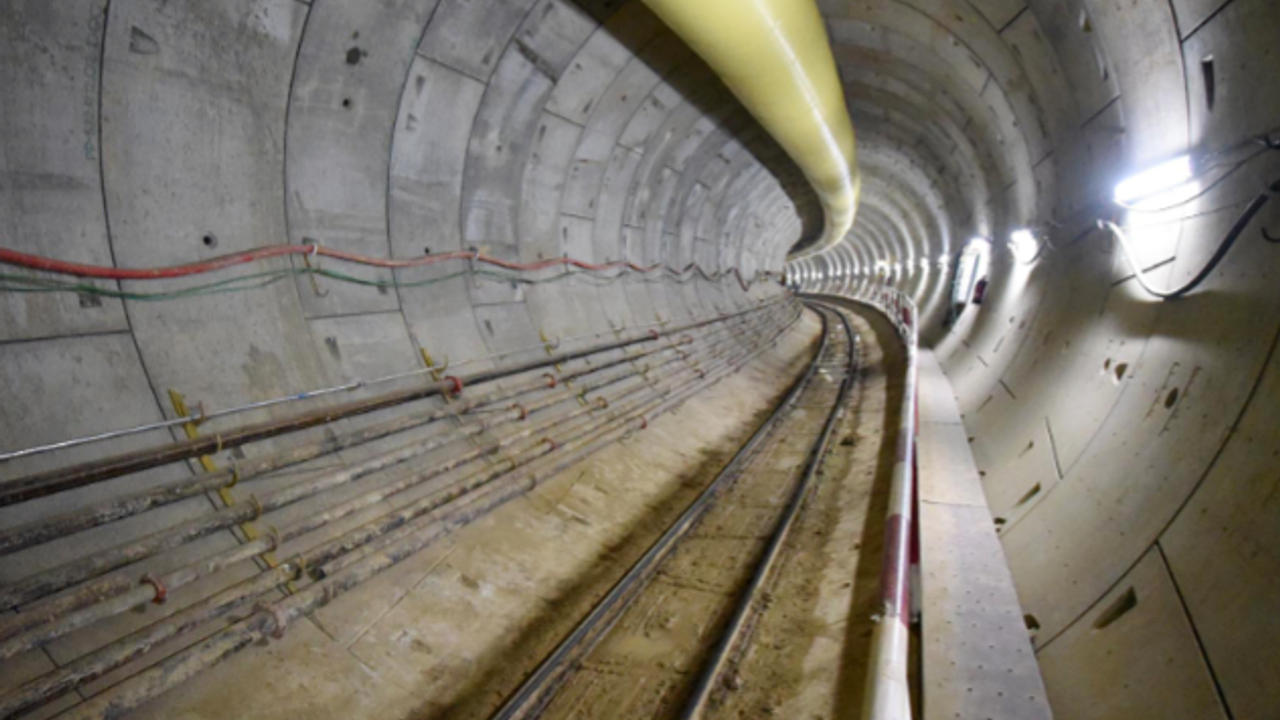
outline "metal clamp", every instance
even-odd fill
[[[160,580],[149,573],[142,575],[139,584],[150,585],[154,588],[154,596],[151,602],[155,604],[163,604],[167,598],[167,588]]]

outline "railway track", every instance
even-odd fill
[[[830,305],[812,303],[824,322],[820,345],[810,365],[732,459],[491,716],[495,720],[542,717],[705,717],[715,710],[723,694],[741,685],[740,661],[751,644],[754,628],[771,604],[771,591],[784,568],[790,539],[814,486],[837,424],[848,407],[858,365],[858,339],[845,313]],[[638,657],[646,664],[642,671],[630,666]]]

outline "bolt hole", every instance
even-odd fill
[[[1134,587],[1130,587],[1118,597],[1098,616],[1093,625],[1094,629],[1101,630],[1113,623],[1136,606],[1138,601]]]
[[[1206,55],[1201,62],[1201,68],[1204,86],[1205,99],[1208,110],[1212,111],[1215,103],[1215,84],[1214,59],[1212,55]]]
[[[1170,390],[1165,399],[1164,406],[1168,409],[1173,407],[1178,400],[1179,394],[1179,389],[1175,387]]]
[[[213,248],[217,246],[218,241],[215,235],[209,233],[202,236],[202,242],[206,247]]]
[[[1115,365],[1114,373],[1117,381],[1122,380],[1128,368],[1128,363],[1122,362]]]
[[[426,246],[423,251],[425,255],[430,255],[432,251],[430,247]]]
[[[1111,366],[1112,361],[1111,358],[1106,358],[1103,365],[1104,370],[1109,370]]]
[[[1036,483],[1015,503],[1014,507],[1018,507],[1027,503],[1041,491],[1041,483]]]

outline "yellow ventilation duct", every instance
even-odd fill
[[[813,0],[643,0],[647,5],[703,58],[805,174],[823,206],[825,223],[821,238],[794,257],[812,255],[837,244],[853,224],[860,184],[855,165],[855,139],[825,28]]]

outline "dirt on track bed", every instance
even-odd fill
[[[810,496],[789,536],[764,596],[763,611],[754,615],[713,696],[711,717],[833,718],[858,716],[877,590],[885,491],[881,428],[886,426],[887,386],[879,333],[857,314],[849,316],[862,341],[859,376]],[[633,718],[670,717],[678,713],[709,651],[719,636],[791,492],[837,393],[843,367],[843,332],[834,332],[824,366],[734,485],[723,494],[699,524],[662,565],[654,579],[555,696],[542,715],[546,718]]]

